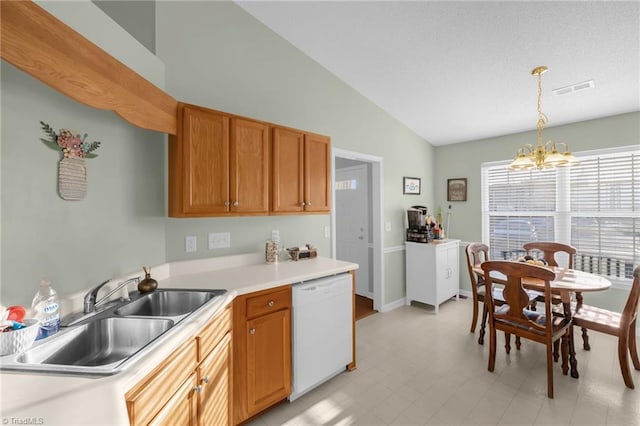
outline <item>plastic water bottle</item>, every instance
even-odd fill
[[[39,290],[34,297],[32,304],[31,313],[32,318],[40,320],[40,328],[36,340],[42,339],[54,334],[59,330],[60,322],[60,315],[59,302],[56,291],[52,288],[50,280],[41,280]]]

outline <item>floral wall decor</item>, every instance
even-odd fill
[[[93,158],[98,155],[93,152],[98,149],[100,145],[100,141],[86,142],[87,134],[81,135],[67,129],[62,129],[56,134],[52,127],[40,120],[43,131],[48,135],[49,139],[41,139],[49,148],[60,151],[63,155],[59,163],[58,176],[58,192],[61,198],[68,200],[81,200],[86,196],[87,182],[87,176],[85,162],[85,158]]]

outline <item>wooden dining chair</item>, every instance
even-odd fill
[[[552,399],[554,395],[553,378],[553,343],[562,339],[562,346],[563,366],[567,366],[568,350],[568,341],[571,324],[566,318],[552,315],[551,304],[545,304],[545,314],[527,309],[529,305],[529,297],[523,285],[523,278],[540,280],[544,282],[544,294],[548,301],[551,297],[551,291],[550,282],[555,279],[555,273],[546,268],[520,262],[500,261],[488,261],[480,265],[484,271],[489,316],[490,350],[488,365],[488,371],[494,371],[496,352],[496,332],[499,330],[505,332],[507,353],[509,353],[508,336],[512,334],[546,345],[547,379],[547,396]],[[504,286],[503,295],[506,302],[501,306],[496,306],[492,297],[492,291],[495,285],[495,273],[502,275],[500,279]]]
[[[640,267],[636,267],[633,274],[634,278],[631,289],[622,313],[615,312],[587,305],[577,305],[576,311],[573,315],[573,324],[578,326],[618,337],[618,358],[624,382],[629,389],[635,389],[629,365],[628,356],[630,354],[635,370],[640,370],[640,363],[636,343],[636,328],[640,295]]]
[[[546,262],[548,266],[560,267],[556,258],[556,253],[566,253],[568,256],[568,261],[565,267],[568,269],[574,269],[574,258],[577,250],[573,246],[566,244],[554,242],[549,242],[538,241],[525,243],[523,247],[530,256],[534,251],[542,252],[542,257]],[[587,329],[582,329],[583,346],[585,350],[590,350]],[[551,303],[554,305],[561,305],[562,301],[558,295],[552,295]],[[578,303],[582,303],[583,297],[581,292],[576,292],[576,299]],[[541,294],[536,298],[536,302],[546,303],[545,297]],[[557,343],[554,352],[554,359],[558,361],[558,350]]]
[[[470,332],[474,334],[477,324],[480,303],[483,307],[482,314],[482,319],[478,341],[479,344],[484,344],[484,339],[488,312],[485,297],[485,286],[484,277],[474,272],[473,268],[478,267],[485,261],[489,261],[489,248],[486,244],[475,242],[467,245],[465,250],[470,281],[473,297],[473,314]],[[502,289],[495,288],[493,294],[493,299],[496,306],[501,306],[504,302],[502,294]],[[527,291],[532,302],[537,296],[537,292]],[[520,349],[520,342],[519,337],[516,337],[516,347]]]

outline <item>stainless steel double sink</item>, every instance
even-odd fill
[[[224,294],[227,290],[202,290],[158,289],[151,293],[141,294],[136,292],[129,295],[131,300],[112,304],[98,313],[81,318],[70,326],[61,328],[60,332],[36,344],[21,354],[10,355],[0,358],[0,369],[11,370],[41,371],[59,373],[93,374],[108,375],[120,371],[128,361],[150,349],[168,335],[171,330],[188,317],[213,302],[215,298]]]

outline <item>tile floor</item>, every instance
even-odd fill
[[[432,306],[406,306],[387,313],[378,313],[357,322],[357,370],[343,373],[315,389],[292,403],[284,402],[252,420],[249,424],[253,426],[272,425],[572,425],[640,425],[640,372],[632,369],[636,390],[624,387],[617,359],[617,339],[592,331],[590,353],[582,350],[580,337],[576,330],[579,379],[563,376],[559,363],[554,368],[555,400],[546,397],[545,349],[543,345],[524,340],[521,351],[506,355],[503,348],[504,336],[498,334],[498,352],[495,372],[487,371],[488,339],[484,346],[477,345],[477,334],[469,333],[472,305],[470,299],[453,300],[441,305],[439,315],[434,315]]]

